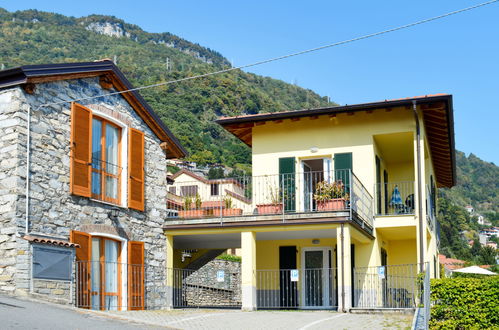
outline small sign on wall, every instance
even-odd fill
[[[378,269],[378,275],[380,279],[385,279],[386,276],[385,271],[385,266],[379,266]]]
[[[296,269],[292,269],[294,270],[290,270],[290,278],[291,282],[298,282],[299,280],[299,271]]]
[[[224,277],[225,273],[224,270],[220,270],[218,271],[217,272],[217,282],[224,282]]]

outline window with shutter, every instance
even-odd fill
[[[144,301],[144,242],[130,241],[128,245],[128,306],[129,310],[143,310],[145,306]]]
[[[129,207],[137,210],[144,211],[144,138],[144,133],[130,127],[129,139],[128,168],[129,175],[128,186],[128,205]]]
[[[72,194],[87,197],[91,197],[91,165],[91,131],[92,127],[91,123],[92,117],[92,111],[76,103],[72,103],[71,116],[71,148],[70,183],[70,189]]]

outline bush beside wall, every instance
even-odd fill
[[[499,329],[499,276],[486,278],[457,278],[435,279],[431,280],[431,298],[433,305],[431,309],[430,329]]]

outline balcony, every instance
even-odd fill
[[[375,184],[376,216],[392,216],[415,215],[415,196],[414,181],[401,181],[397,182],[391,182]]]
[[[373,224],[373,198],[361,182],[351,170],[337,170],[335,171],[324,171],[240,177],[215,180],[176,181],[169,189],[167,204],[168,210],[168,218],[167,225],[181,224],[242,222],[269,221],[295,221],[304,220],[316,222],[320,221],[351,220],[372,234]]]

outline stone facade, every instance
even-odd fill
[[[117,206],[70,194],[70,158],[71,108],[69,103],[45,106],[43,105],[71,99],[80,99],[114,91],[107,91],[101,88],[98,77],[35,84],[34,94],[27,94],[20,86],[0,91],[0,291],[21,295],[33,293],[59,298],[68,294],[58,283],[55,288],[42,287],[44,282],[31,282],[31,265],[30,244],[21,237],[25,232],[26,141],[27,111],[31,107],[31,150],[29,230],[30,234],[68,240],[71,230],[116,235],[127,241],[144,241],[146,270],[148,266],[154,271],[146,271],[145,290],[146,303],[149,308],[162,308],[166,301],[164,286],[157,282],[165,279],[166,242],[164,238],[162,228],[166,214],[166,166],[165,155],[160,146],[160,141],[122,96],[115,95],[79,102],[84,106],[117,119],[126,126],[135,128],[145,133],[145,212],[136,211],[123,206],[119,207],[117,219],[112,220],[109,214]],[[123,171],[128,170],[124,164]],[[126,173],[122,178],[127,179]]]

